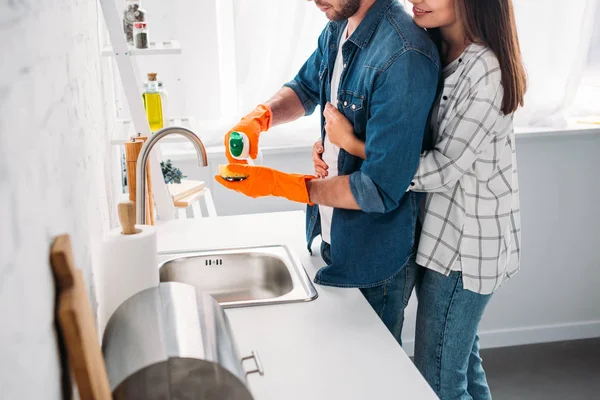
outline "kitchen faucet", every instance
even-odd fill
[[[146,223],[146,198],[145,194],[146,190],[146,166],[151,150],[158,141],[167,136],[175,134],[183,135],[193,143],[199,160],[199,165],[205,167],[208,165],[208,161],[205,148],[202,142],[198,136],[190,130],[180,127],[166,127],[152,134],[144,144],[141,150],[137,161],[136,172],[136,223],[143,225]]]

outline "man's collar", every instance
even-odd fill
[[[364,18],[353,33],[348,40],[357,46],[362,49],[366,47],[376,29],[386,12],[396,0],[376,0],[375,2],[367,12]],[[344,29],[348,22],[347,20],[338,22],[330,23],[329,28],[332,32],[336,31],[340,31]]]

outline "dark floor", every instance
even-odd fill
[[[482,350],[481,354],[494,400],[600,400],[600,338],[596,339],[562,342]]]

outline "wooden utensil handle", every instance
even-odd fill
[[[119,218],[122,228],[122,233],[126,235],[134,234],[136,233],[135,222],[136,222],[135,205],[133,201],[126,201],[118,204],[118,214]]]

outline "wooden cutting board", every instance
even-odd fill
[[[75,378],[81,400],[108,400],[112,398],[108,379],[95,325],[92,311],[86,291],[82,272],[74,266],[70,237],[66,235],[62,235],[55,238],[51,247],[50,260],[57,288],[56,316],[60,332],[67,355],[68,362]]]
[[[200,200],[201,197],[205,195],[206,192],[204,188],[200,191],[192,194],[193,195],[188,196],[176,201],[174,201],[174,206],[178,208],[186,208],[190,206],[194,203]]]
[[[172,183],[168,184],[167,186],[172,197],[174,203],[185,198],[190,196],[204,189],[205,185],[205,181],[199,181],[183,179],[180,184],[176,184]]]

